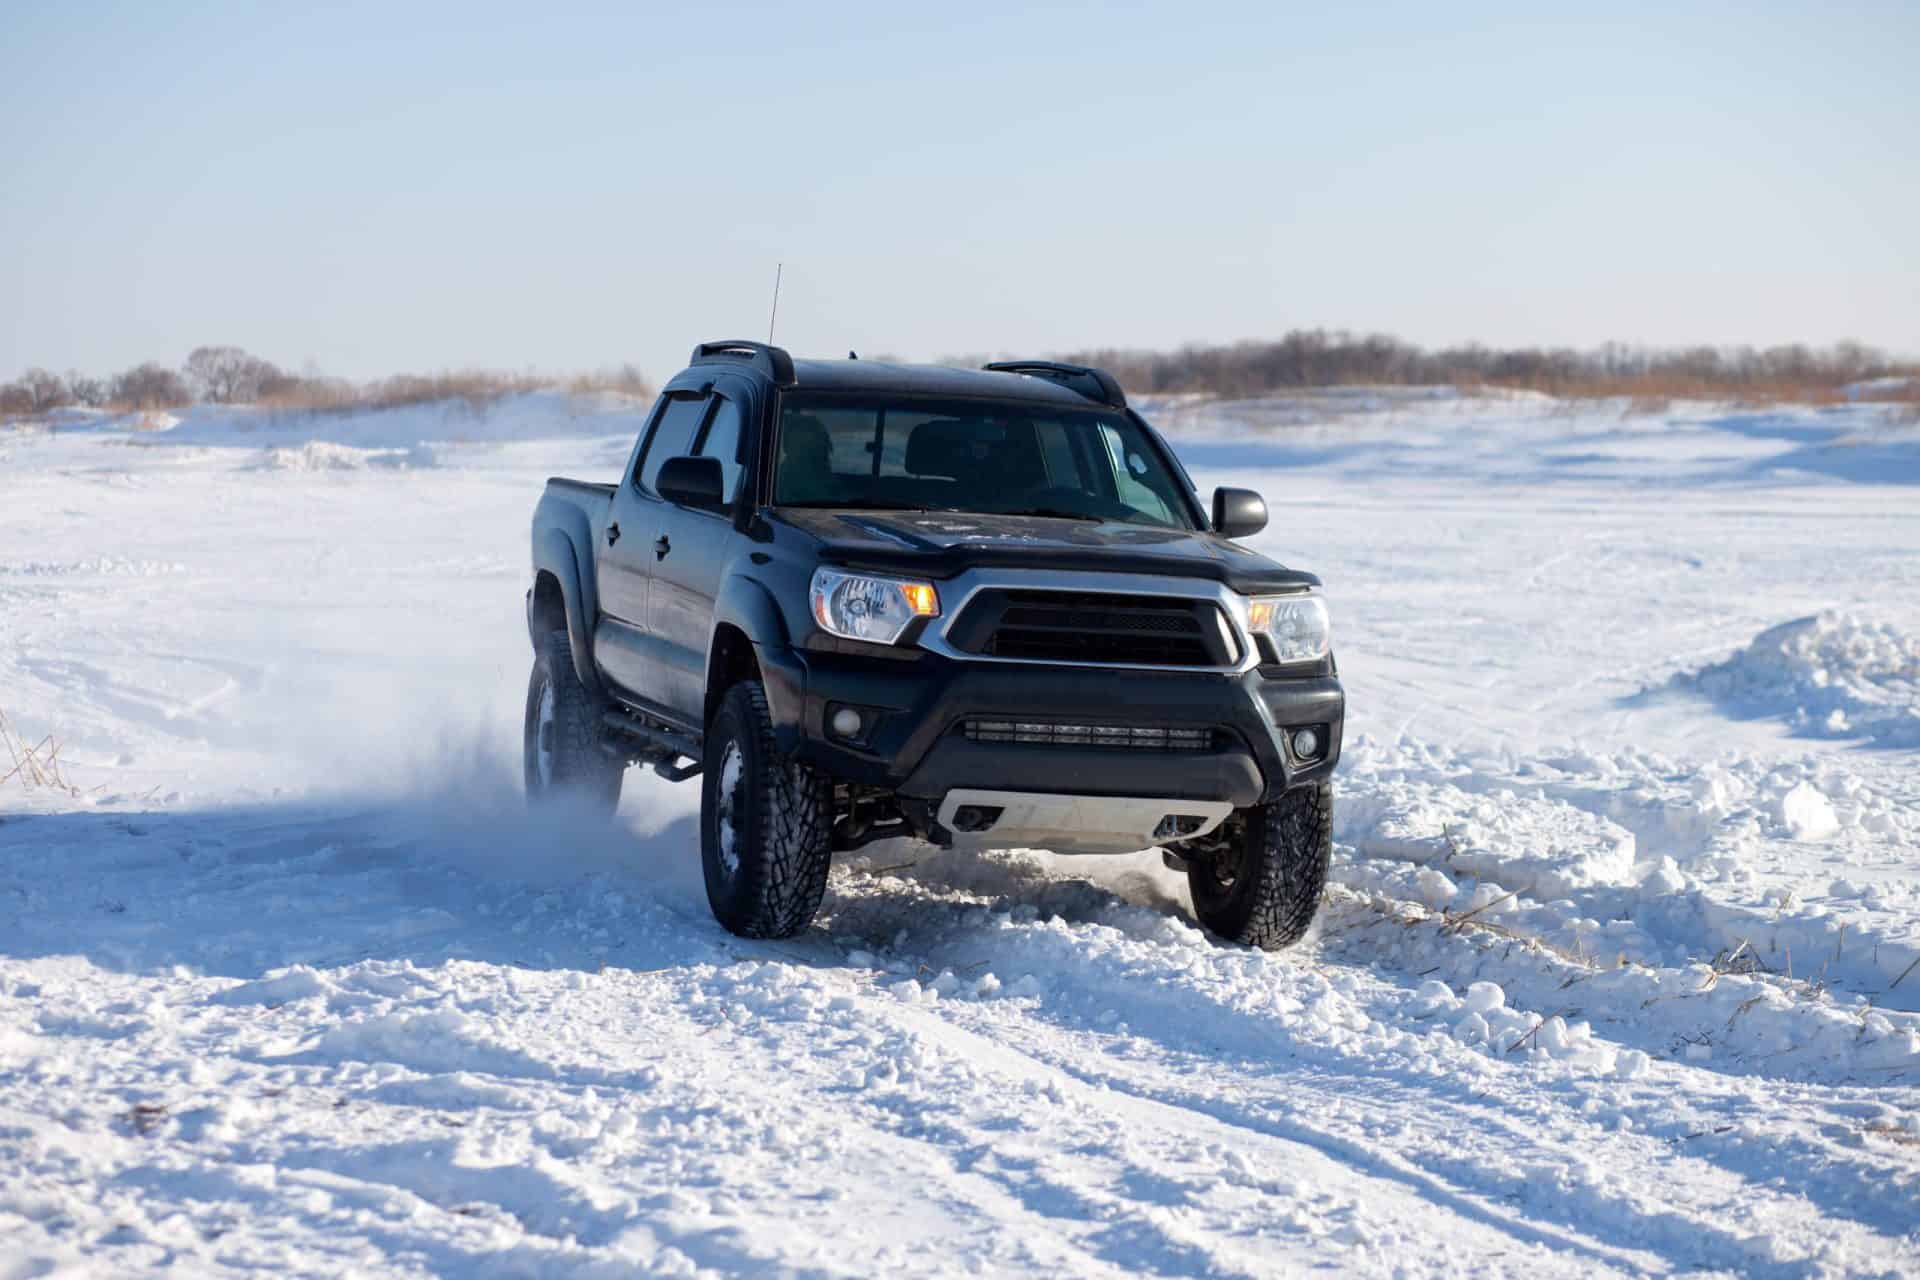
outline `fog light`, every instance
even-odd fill
[[[861,732],[863,724],[860,714],[851,708],[843,707],[832,714],[830,725],[831,731],[838,737],[849,739],[857,738]]]
[[[1292,739],[1292,744],[1295,754],[1302,759],[1312,759],[1318,755],[1320,747],[1317,735],[1313,729],[1305,728],[1294,732]]]

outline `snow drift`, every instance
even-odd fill
[[[1845,613],[1825,611],[1769,628],[1727,660],[1681,678],[1682,684],[1701,692],[1733,714],[1747,718],[1778,716],[1806,735],[1840,738],[1864,738],[1883,746],[1920,746],[1920,642],[1891,625],[1863,620]]]

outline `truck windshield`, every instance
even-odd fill
[[[1125,522],[1185,529],[1194,528],[1187,499],[1151,439],[1127,416],[1103,411],[1076,411],[1016,403],[823,396],[786,398],[781,420],[774,491],[776,506],[859,509],[934,510]]]

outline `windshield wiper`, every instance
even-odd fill
[[[789,508],[810,509],[826,509],[856,511],[881,510],[936,513],[960,512],[962,508],[946,506],[931,506],[909,502],[880,499],[868,499],[849,501],[823,499],[817,500],[784,502],[778,505]]]
[[[1026,509],[994,511],[990,514],[1010,516],[1024,516],[1075,520],[1102,523],[1107,522],[1108,518],[1083,512],[1050,507],[1035,507]]]

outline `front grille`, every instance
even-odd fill
[[[1220,610],[1212,602],[1198,599],[1095,593],[992,590],[979,592],[953,625],[949,639],[962,650],[1001,658],[1098,664],[1206,667],[1232,666],[1239,658],[1238,648]]]
[[[1219,730],[1211,728],[1172,727],[969,718],[961,725],[967,740],[979,742],[1186,752],[1210,751],[1216,747]]]

